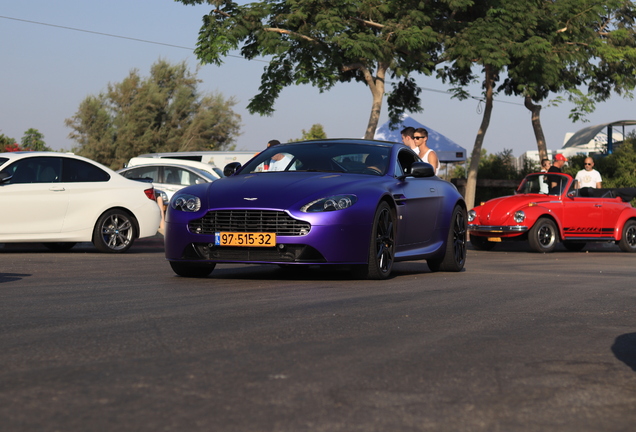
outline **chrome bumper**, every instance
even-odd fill
[[[484,233],[490,233],[494,234],[501,233],[520,233],[528,231],[529,228],[526,226],[490,226],[472,225],[468,224],[468,231]]]

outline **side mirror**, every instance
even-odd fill
[[[0,184],[12,178],[12,175],[5,171],[0,171]]]
[[[241,162],[231,162],[224,167],[223,173],[225,177],[228,177],[234,174],[238,171],[241,166]]]
[[[414,162],[411,166],[411,171],[410,175],[417,178],[426,177],[430,177],[435,176],[435,170],[431,164],[424,162]]]

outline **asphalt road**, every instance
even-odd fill
[[[349,280],[345,271],[328,272],[316,269],[295,272],[271,266],[220,265],[208,279],[188,279],[175,276],[163,258],[161,237],[140,241],[125,255],[100,254],[86,243],[67,253],[53,253],[34,246],[0,245],[0,430],[7,431],[523,431],[632,431],[636,429],[636,256],[600,244],[590,252],[537,254],[515,245],[488,252],[469,250],[466,270],[460,273],[430,273],[425,262],[397,263],[393,278],[383,282]]]

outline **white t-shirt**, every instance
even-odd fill
[[[286,155],[281,159],[277,161],[276,161],[272,159],[270,162],[269,166],[268,171],[282,171],[288,166],[291,161],[291,158]]]
[[[579,188],[588,187],[596,188],[598,182],[602,182],[602,179],[600,173],[594,169],[587,171],[583,169],[577,173],[575,178],[578,182]]]
[[[539,180],[540,193],[547,194],[549,193],[549,187],[547,179],[547,176],[541,176],[540,175]],[[547,172],[547,170],[541,170],[541,172]]]
[[[429,150],[427,150],[421,158],[424,162],[430,163],[428,159],[429,154],[432,152],[434,153],[434,151],[433,150],[429,148]],[[438,166],[434,166],[436,176],[439,172],[439,171],[441,164],[438,158],[437,165]]]

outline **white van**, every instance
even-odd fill
[[[126,166],[127,167],[142,165],[159,165],[167,163],[194,167],[212,174],[214,177],[219,178],[223,177],[222,170],[213,164],[190,160],[183,159],[163,158],[155,157],[147,155],[142,155],[142,156],[131,158]]]
[[[219,168],[222,171],[227,164],[233,162],[239,162],[242,166],[260,152],[256,151],[186,151],[184,152],[173,152],[153,153],[140,155],[139,157],[150,158],[165,158],[185,160],[195,161],[199,162],[212,164]]]

